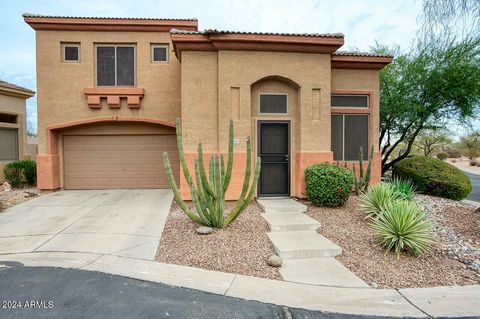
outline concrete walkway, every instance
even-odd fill
[[[334,258],[342,253],[343,249],[315,231],[320,227],[320,223],[305,214],[308,207],[291,199],[258,199],[257,201],[265,212],[262,216],[269,225],[271,232],[267,234],[279,256],[283,259],[283,264],[278,270],[285,281],[308,284],[347,287],[368,288],[369,286]]]
[[[11,208],[0,215],[0,253],[13,253],[47,251],[107,254],[153,260],[173,198],[171,190],[99,190],[65,191],[56,192],[24,203]]]

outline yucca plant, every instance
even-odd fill
[[[181,209],[190,219],[199,224],[219,228],[223,228],[227,226],[239,216],[247,207],[254,196],[260,171],[260,158],[257,158],[253,179],[250,184],[252,163],[251,154],[251,144],[250,137],[247,138],[246,145],[247,150],[245,174],[242,190],[238,200],[231,211],[227,213],[225,211],[225,197],[230,181],[232,175],[233,159],[233,138],[234,134],[233,121],[230,121],[229,130],[229,138],[228,157],[226,167],[223,155],[212,155],[209,161],[208,172],[208,178],[205,167],[203,155],[202,144],[198,144],[198,155],[194,162],[195,176],[195,183],[194,183],[186,162],[184,153],[181,123],[180,119],[176,120],[176,129],[179,157],[183,173],[188,184],[194,206],[194,210],[190,209],[182,199],[174,178],[167,151],[163,153],[163,158],[164,166],[169,184],[174,194],[175,199]]]
[[[399,193],[398,194],[390,183],[381,182],[371,187],[364,193],[360,197],[360,210],[366,214],[366,218],[375,219],[382,212],[391,204],[396,201],[402,198]]]
[[[409,201],[413,200],[414,197],[416,193],[416,187],[412,181],[408,179],[395,176],[393,177],[388,179],[386,182],[390,184],[399,195],[404,199]]]
[[[407,250],[416,256],[424,253],[430,250],[434,241],[431,231],[431,227],[430,223],[426,218],[425,214],[416,203],[410,201],[398,200],[392,203],[381,213],[377,215],[377,218],[372,219],[372,226],[375,231],[376,238],[379,244],[386,249],[386,253],[394,250],[399,260],[401,252]]]

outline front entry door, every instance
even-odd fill
[[[258,152],[261,159],[261,168],[259,188],[259,196],[289,196],[290,190],[290,123],[286,122],[260,121],[258,130],[259,132],[259,148]]]

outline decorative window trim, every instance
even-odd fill
[[[80,43],[61,42],[61,62],[66,63],[80,63],[81,61],[81,48]],[[65,54],[65,48],[67,47],[76,47],[78,51],[78,59],[76,60],[67,60]]]
[[[94,45],[94,60],[95,68],[94,66],[95,76],[95,86],[98,87],[114,88],[117,87],[136,87],[137,81],[137,50],[135,44],[125,44],[119,43],[111,44],[99,43]],[[115,85],[98,85],[98,76],[97,61],[98,47],[115,47],[115,61],[114,67],[115,73]],[[133,56],[134,63],[134,68],[133,85],[125,86],[121,85],[117,85],[117,58],[116,54],[117,50],[116,49],[118,47],[134,47],[134,58]]]
[[[259,93],[258,98],[258,114],[261,115],[288,115],[289,113],[289,100],[288,93]],[[261,112],[261,103],[260,105],[262,95],[279,95],[286,96],[286,112],[282,113],[265,113]]]
[[[169,63],[169,45],[167,44],[151,44],[151,51],[150,49],[151,57],[150,61],[151,63],[160,64],[165,64]],[[154,49],[156,48],[165,48],[166,50],[166,60],[164,61],[160,61],[154,60]]]
[[[367,99],[367,105],[366,107],[346,106],[340,106],[342,105],[335,106],[331,105],[332,108],[341,108],[360,109],[366,109],[370,108],[370,94],[368,93],[360,93],[356,94],[350,93],[336,93],[332,92],[331,94],[331,98],[334,96],[365,96]]]

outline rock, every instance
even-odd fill
[[[372,288],[378,288],[378,284],[374,282],[372,282],[371,285]]]
[[[197,228],[196,227],[196,231],[198,234],[205,235],[209,234],[213,232],[213,229],[211,227],[201,226]]]
[[[281,267],[282,263],[282,258],[276,255],[273,255],[268,258],[268,263],[270,266],[277,267]]]
[[[0,193],[4,192],[8,192],[11,191],[11,186],[8,182],[4,182],[0,187]]]

